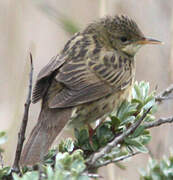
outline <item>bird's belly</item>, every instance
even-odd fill
[[[88,103],[80,105],[74,108],[71,118],[69,122],[69,126],[76,127],[84,126],[85,125],[89,123],[91,123],[104,116],[112,112],[112,111],[116,111],[117,107],[126,99],[129,99],[131,95],[131,86],[130,86],[124,90],[119,91],[114,93],[110,95],[93,102]]]

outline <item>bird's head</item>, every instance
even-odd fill
[[[99,33],[100,38],[102,41],[106,46],[110,46],[115,49],[117,49],[123,53],[133,57],[140,48],[141,47],[146,44],[159,44],[162,42],[150,38],[146,38],[137,25],[134,21],[126,16],[120,15],[122,16],[108,17],[104,18],[97,22],[96,25],[96,33],[100,32]]]

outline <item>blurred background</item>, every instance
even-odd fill
[[[104,0],[48,0],[1,0],[0,3],[0,91],[0,131],[7,131],[8,140],[5,146],[5,155],[4,153],[5,164],[12,164],[17,140],[17,134],[19,130],[24,108],[25,101],[28,90],[28,76],[30,69],[29,52],[32,52],[34,61],[34,83],[38,73],[43,66],[47,64],[51,57],[57,54],[63,47],[67,40],[71,37],[73,33],[85,27],[89,23],[96,19],[105,15],[126,14],[135,20],[146,36],[152,37],[165,42],[164,46],[145,46],[137,55],[137,70],[136,79],[149,81],[152,89],[158,86],[157,93],[166,88],[173,80],[173,12],[172,14],[173,1],[167,0]],[[114,180],[115,178],[119,180],[135,180],[139,179],[138,169],[145,166],[149,156],[147,153],[146,155],[138,155],[123,164],[127,165],[127,170],[122,170],[114,165],[110,165],[101,169],[100,174],[107,180]],[[155,158],[159,158],[168,153],[171,146],[173,147],[173,137],[172,139],[173,126],[169,124],[158,128],[152,129],[152,140],[149,145],[150,152]],[[40,103],[30,105],[29,124],[27,130],[27,136],[36,122],[40,108]],[[173,105],[172,100],[169,100],[159,107],[157,117],[167,117],[173,115]]]

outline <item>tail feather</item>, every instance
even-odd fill
[[[41,161],[43,157],[47,152],[53,142],[58,135],[65,126],[67,123],[71,115],[71,109],[55,109],[43,108],[41,112],[40,113],[38,121],[36,125],[32,131],[28,140],[23,150],[20,162],[21,165],[31,165],[36,164],[36,163]]]

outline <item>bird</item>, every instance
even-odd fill
[[[50,61],[40,72],[37,78],[32,97],[32,102],[35,103],[42,99],[41,110],[37,122],[30,135],[24,147],[21,157],[20,164],[23,165],[33,165],[41,161],[41,157],[47,153],[54,140],[66,126],[79,128],[92,123],[117,109],[122,102],[130,97],[135,77],[136,65],[135,55],[142,46],[146,44],[160,44],[161,41],[149,38],[146,38],[134,20],[125,15],[117,15],[113,16],[108,16],[99,19],[91,23],[85,28],[72,36],[72,37],[65,45],[58,55],[54,56]]]

